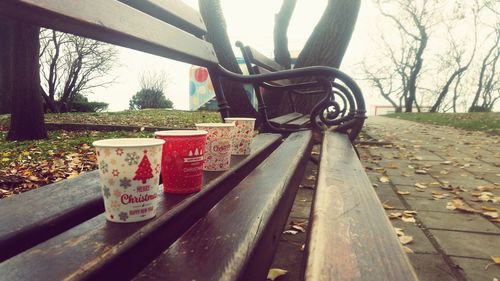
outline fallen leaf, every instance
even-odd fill
[[[420,170],[415,170],[415,174],[419,174],[422,175],[427,174],[429,173],[425,170],[419,169]]]
[[[402,228],[394,227],[394,229],[398,237],[400,236],[404,236],[406,234],[404,233]]]
[[[406,191],[397,191],[398,194],[403,195],[407,195],[412,194],[410,192]]]
[[[457,207],[451,202],[447,202],[447,204],[446,209],[451,210],[455,210]]]
[[[403,214],[406,216],[412,216],[417,214],[417,211],[411,210],[407,210],[403,211]]]
[[[411,223],[415,223],[416,221],[414,217],[409,217],[403,216],[402,219],[403,222]]]
[[[491,258],[495,264],[500,265],[500,256],[491,256]]]
[[[494,212],[498,211],[496,208],[492,207],[485,206],[481,206],[482,209],[486,211]]]
[[[404,171],[400,173],[401,176],[406,177],[410,177],[411,175],[406,172],[405,173]]]
[[[445,165],[451,165],[452,163],[452,161],[442,161],[444,162],[440,162],[440,164]]]
[[[498,212],[483,212],[482,215],[488,218],[495,219],[499,218],[499,216]]]
[[[414,252],[413,250],[408,247],[403,245],[404,246],[402,246],[405,253],[409,254],[413,254]]]
[[[271,268],[268,273],[267,278],[267,280],[275,281],[277,278],[286,274],[289,271],[277,268]]]
[[[400,240],[401,244],[405,245],[411,243],[413,241],[413,237],[411,236],[404,235],[399,237],[399,242]]]
[[[422,189],[426,189],[428,187],[424,184],[420,183],[415,183],[414,185],[418,188]]]
[[[394,209],[396,209],[394,207],[389,205],[390,204],[384,203],[383,204],[383,208],[387,210]]]
[[[298,231],[303,232],[305,232],[305,230],[302,226],[298,225],[292,225],[291,228]]]
[[[402,213],[398,212],[392,212],[388,215],[389,219],[396,219],[402,216]]]
[[[381,176],[380,178],[379,176],[379,181],[383,183],[388,183],[390,181],[389,177],[385,176]]]
[[[289,234],[294,235],[298,234],[298,231],[296,230],[287,230],[282,233],[284,234]]]

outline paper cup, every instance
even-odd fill
[[[169,193],[191,193],[201,191],[204,159],[203,158],[204,154],[207,132],[200,130],[171,130],[169,131],[159,131],[154,133],[156,138],[165,140],[162,152],[162,167],[161,171],[163,182],[164,192]]]
[[[245,118],[233,117],[224,118],[226,123],[235,123],[235,128],[234,135],[232,145],[232,155],[246,155],[250,154],[250,145],[253,137],[255,118]]]
[[[228,170],[230,166],[232,139],[235,126],[233,123],[201,123],[195,125],[198,130],[208,131],[204,159],[205,161],[204,166],[204,170],[209,171],[221,171]]]
[[[99,167],[101,189],[103,195],[107,221],[123,223],[142,221],[154,217],[156,213],[157,197],[159,185],[159,177],[161,166],[161,157],[162,147],[164,140],[149,138],[129,138],[127,139],[109,139],[96,141],[92,144],[96,147],[97,159]]]

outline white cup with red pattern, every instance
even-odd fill
[[[106,219],[113,222],[124,223],[143,221],[152,218],[156,215],[157,197],[159,190],[159,178],[161,167],[162,146],[165,141],[160,139],[146,138],[125,138],[123,139],[108,139],[95,141],[93,144],[96,149],[97,158],[99,169],[101,188],[105,207]]]
[[[209,171],[224,171],[229,169],[230,165],[232,145],[232,141],[235,127],[234,123],[201,123],[199,124],[195,124],[197,129],[209,132],[207,135],[204,158],[205,161],[204,166],[204,170]]]
[[[255,118],[235,117],[228,117],[224,119],[226,123],[234,123],[235,127],[234,136],[232,146],[232,155],[247,155],[251,153],[250,145],[252,141],[254,132]]]

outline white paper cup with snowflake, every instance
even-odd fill
[[[232,144],[232,155],[247,155],[251,153],[250,146],[253,137],[255,118],[233,117],[224,118],[226,123],[234,123],[235,127],[234,136]]]
[[[228,170],[230,166],[231,154],[232,140],[235,126],[234,123],[201,123],[196,125],[197,130],[203,130],[208,132],[205,148],[204,159],[205,161],[204,166],[204,170],[209,171],[223,171]]]
[[[127,139],[110,139],[95,141],[93,144],[96,148],[97,159],[99,167],[101,189],[103,196],[107,220],[114,222],[125,223],[142,221],[152,218],[156,215],[157,199],[159,188],[159,177],[161,169],[161,163],[162,147],[164,140],[148,138],[129,138]]]

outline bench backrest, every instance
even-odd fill
[[[206,29],[200,14],[195,10],[180,1],[174,0],[98,0],[92,1],[70,0],[5,0],[0,2],[0,16],[13,18],[36,25],[93,39],[188,63],[207,67],[217,65],[218,61],[212,45],[203,39]]]
[[[285,70],[285,67],[264,55],[255,49],[250,46],[245,46],[241,41],[236,42],[236,46],[240,48],[242,55],[244,58],[249,74],[259,74]],[[291,80],[287,79],[280,80],[272,81],[271,85],[272,84],[283,86],[292,84]]]

